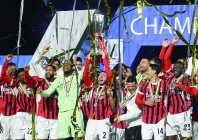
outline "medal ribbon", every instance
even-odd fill
[[[23,90],[24,93],[29,97],[28,91],[27,90],[24,85],[20,82],[20,86]]]
[[[12,95],[16,95],[13,89],[10,87],[10,91]]]
[[[136,91],[137,90],[133,91],[129,97],[121,102],[121,106],[125,106],[130,99],[135,95]]]
[[[138,74],[137,78],[135,79],[137,79],[137,83],[139,84],[143,81],[141,80],[146,80],[147,79],[147,75],[143,77],[143,76]]]
[[[70,77],[70,83],[69,87],[67,86],[66,81],[66,76],[64,79],[65,86],[67,94],[68,93],[69,93],[72,83],[73,79],[73,75],[71,79]]]
[[[160,72],[158,75],[158,77],[161,77],[163,74],[163,72]]]
[[[176,83],[178,83],[184,75],[182,74],[179,78],[175,78]]]
[[[92,90],[87,93],[85,93],[86,101],[87,103],[89,101],[91,97],[93,92],[94,92],[93,88]],[[90,92],[90,94],[88,93]]]
[[[151,95],[153,100],[155,100],[158,95],[160,87],[160,79],[157,84],[157,89],[154,96],[152,89],[152,88],[151,84],[152,86],[151,82],[149,82],[149,86],[150,92]]]
[[[97,96],[97,100],[96,98],[95,102],[99,102],[98,101],[105,87],[103,86],[101,90],[100,89],[100,93],[99,91],[99,89],[100,87],[97,88],[97,93],[99,93],[98,95]]]

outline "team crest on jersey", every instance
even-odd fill
[[[156,102],[160,102],[162,98],[163,97],[159,95],[156,97],[155,95],[155,100]]]

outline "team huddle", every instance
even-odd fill
[[[0,140],[31,140],[34,132],[37,140],[74,140],[72,139],[87,140],[147,140],[151,139],[160,140],[169,139],[167,140],[191,139],[195,140],[198,139],[198,109],[198,90],[196,86],[198,83],[198,75],[191,77],[185,73],[188,66],[186,59],[179,59],[173,64],[170,59],[175,44],[180,38],[174,37],[169,45],[167,38],[163,40],[163,45],[159,57],[155,57],[149,60],[144,57],[140,62],[136,71],[136,76],[132,75],[131,68],[122,63],[122,69],[121,94],[119,91],[120,87],[119,64],[111,69],[105,52],[101,52],[102,55],[100,61],[104,66],[104,70],[100,70],[94,71],[94,59],[88,54],[83,68],[81,58],[74,55],[71,60],[65,60],[61,67],[59,59],[52,59],[45,68],[45,72],[40,70],[38,75],[30,75],[31,66],[27,65],[23,68],[16,68],[16,64],[10,62],[13,56],[8,54],[1,73],[0,83],[1,85],[0,112]],[[37,65],[42,56],[51,48],[47,45],[33,63]],[[190,107],[193,107],[193,114],[190,113]]]

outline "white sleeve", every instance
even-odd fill
[[[40,58],[41,60],[42,55],[38,54],[40,55],[34,56],[32,59],[32,63],[31,61],[34,71],[35,69],[36,74],[40,76],[42,79],[43,77],[43,70],[44,72],[43,68],[39,65]],[[41,73],[42,73],[42,74],[41,75]]]
[[[124,121],[133,120],[137,118],[137,117],[141,116],[142,112],[142,110],[135,104],[135,100],[136,96],[137,96],[137,91],[136,94],[133,98],[135,99],[133,99],[132,100],[130,104],[132,106],[134,106],[130,111],[127,107],[127,113],[120,116],[120,118],[122,121],[126,120]]]

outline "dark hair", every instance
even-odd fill
[[[25,68],[19,68],[16,73],[16,75],[17,75],[25,70],[23,69]]]
[[[154,70],[155,70],[157,75],[159,74],[161,70],[159,66],[156,64],[151,64],[149,65],[153,71]]]
[[[122,63],[122,67],[123,66],[125,70],[127,70],[127,66],[126,65]]]
[[[11,62],[7,64],[9,65],[7,66],[16,66],[16,64]]]
[[[49,61],[49,63],[50,65],[56,61],[58,61],[59,64],[58,64],[60,68],[60,65],[61,63],[59,59],[55,58],[51,58]]]
[[[130,76],[128,77],[126,82],[129,83],[129,82],[133,83],[133,82],[137,83],[136,77],[134,76]]]
[[[161,69],[162,65],[162,60],[160,58],[156,57],[153,58],[149,60],[152,61],[154,61],[155,65],[156,63]]]
[[[78,61],[82,63],[82,59],[79,57],[78,56],[76,61]]]
[[[130,69],[131,71],[132,73],[132,71],[131,67],[127,66],[126,65],[126,69]]]
[[[119,64],[117,64],[113,69],[117,71],[119,70]],[[122,63],[122,67],[123,66],[125,70],[127,70],[127,66],[126,65]]]
[[[56,69],[53,65],[49,64],[51,65],[47,65],[46,68],[48,67],[52,67],[55,72],[56,70]]]

